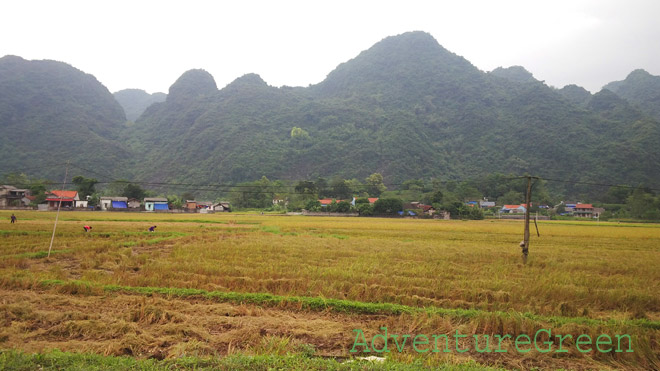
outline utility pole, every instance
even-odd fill
[[[69,161],[67,161],[65,170],[65,174],[59,201],[58,206],[57,212],[52,235],[49,248],[47,257],[50,257],[51,252],[56,230],[57,225],[60,211],[63,197],[64,187],[65,189],[66,180],[68,175],[68,171]]]
[[[529,247],[529,241],[530,233],[529,229],[530,215],[531,195],[532,191],[532,178],[539,180],[539,177],[525,176],[527,178],[526,197],[525,204],[526,208],[525,212],[524,231],[524,236],[522,248],[522,258],[523,264],[526,264],[528,255]],[[537,234],[538,232],[538,226],[537,228]]]

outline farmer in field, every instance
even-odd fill
[[[155,226],[148,227],[150,228],[148,229],[150,232],[154,232],[157,226],[153,225]]]
[[[85,232],[89,232],[92,228],[91,226],[86,225],[83,227]]]
[[[15,215],[13,213],[10,218],[11,220],[11,224],[15,223],[17,219]]]

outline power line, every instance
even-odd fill
[[[226,188],[239,189],[247,188],[248,189],[257,189],[265,187],[272,189],[287,189],[296,188],[298,185],[263,185],[241,184],[230,184],[212,183],[208,184],[186,183],[156,182],[125,180],[121,179],[110,181],[96,182],[96,184],[133,184],[157,187],[166,187],[181,188],[185,187],[197,190],[213,190]],[[539,181],[555,182],[578,185],[586,185],[604,187],[609,187],[635,189],[642,186],[637,186],[615,184],[597,183],[581,181],[576,181],[564,180],[536,177]],[[388,187],[393,187],[405,185],[405,183],[382,183]],[[365,184],[353,185],[360,188],[367,188],[373,185]],[[660,191],[660,188],[656,188],[643,186],[646,190]],[[516,178],[499,179],[502,180],[512,180],[525,179],[525,177],[514,177]],[[55,182],[44,182],[43,184],[49,185],[60,184]],[[456,182],[474,182],[474,180],[460,181]],[[452,181],[443,181],[440,183],[446,183]],[[304,192],[295,192],[298,193],[306,193]]]
[[[588,185],[592,186],[611,187],[623,188],[634,189],[638,188],[641,186],[619,185],[607,184],[601,183],[597,183],[581,181],[571,181],[554,179],[542,178],[540,179],[544,180],[554,182],[573,184]],[[660,188],[642,187],[645,189],[656,191],[660,191]]]
[[[87,172],[103,178],[113,179],[114,178],[113,176],[108,174],[104,175],[91,170],[85,168],[79,165],[71,163],[70,165]]]
[[[96,171],[91,170],[76,164],[70,163],[69,165],[104,179],[108,179],[108,181],[97,181],[96,184],[134,184],[148,187],[169,188],[182,188],[195,191],[215,191],[231,193],[269,193],[292,194],[310,194],[305,192],[287,191],[297,187],[297,185],[274,185],[215,183],[202,184],[196,183],[157,182],[117,179],[109,174],[102,174]],[[590,182],[584,181],[567,180],[539,177],[534,177],[541,181],[562,183],[566,184],[633,189],[639,188],[639,186]],[[435,179],[431,182],[445,184],[450,182],[479,184],[479,179],[457,179],[443,180]],[[498,181],[526,180],[527,176],[505,176],[495,179]],[[387,187],[399,187],[407,183],[383,183]],[[361,190],[365,190],[372,185],[366,184],[353,185]],[[660,187],[643,187],[652,191],[660,191]],[[44,182],[45,185],[54,185],[60,183],[52,182]],[[53,166],[33,168],[36,169],[49,168]],[[267,186],[268,190],[262,190],[260,189]],[[327,188],[332,188],[329,184]]]
[[[51,169],[55,167],[67,165],[63,162],[59,162],[57,163],[37,166],[29,168],[11,169],[3,170],[4,175],[5,174],[25,174],[28,172],[38,170]]]

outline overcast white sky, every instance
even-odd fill
[[[11,54],[28,59],[49,59],[62,61],[93,75],[112,92],[127,88],[139,88],[151,92],[167,92],[171,84],[185,71],[201,67],[213,74],[219,89],[246,73],[257,73],[271,86],[305,86],[320,82],[339,64],[353,58],[387,36],[418,30],[429,32],[445,48],[464,57],[481,70],[490,71],[499,66],[520,65],[551,86],[560,87],[574,83],[595,92],[608,82],[624,79],[633,69],[641,68],[660,76],[660,0],[528,0],[382,1],[244,0],[240,1],[100,0],[22,0],[1,2],[0,7],[0,56]]]

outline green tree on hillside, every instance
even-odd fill
[[[467,201],[473,201],[481,199],[483,196],[481,192],[470,182],[463,182],[458,185],[456,192],[460,200]]]
[[[315,183],[318,191],[318,197],[323,198],[329,197],[331,192],[329,188],[328,180],[322,177],[318,177]]]
[[[337,199],[349,199],[352,195],[352,191],[349,183],[345,180],[337,176],[330,181],[331,196]]]
[[[316,184],[312,181],[299,181],[294,188],[294,191],[299,194],[314,195],[318,194],[318,188]]]
[[[384,184],[382,174],[378,173],[373,173],[365,179],[365,183],[367,187],[367,191],[370,196],[374,197],[378,197],[388,188]]]
[[[362,196],[366,196],[367,194],[365,191],[365,187],[359,180],[354,178],[354,179],[345,180],[351,192],[351,195],[357,197]]]
[[[1,184],[11,185],[18,188],[27,188],[30,183],[30,180],[26,174],[22,173],[18,173],[14,172],[15,173],[9,173],[3,176],[0,180]]]
[[[615,204],[624,204],[628,198],[632,193],[630,188],[625,186],[613,186],[608,189],[607,194],[603,197],[602,201],[606,203]]]
[[[176,195],[167,195],[168,203],[170,205],[175,209],[178,209],[182,208],[183,204],[182,198]]]
[[[80,199],[84,200],[89,196],[93,195],[96,191],[95,186],[98,182],[98,180],[94,178],[87,178],[83,176],[79,175],[72,178],[72,183],[76,185],[76,189],[78,192]]]
[[[658,201],[655,198],[652,193],[638,186],[633,192],[632,195],[628,197],[627,202],[630,211],[630,215],[634,218],[641,219],[660,219],[660,213]]]
[[[402,183],[401,188],[403,190],[415,190],[422,191],[424,188],[424,183],[422,179],[410,179],[412,180],[407,180]]]
[[[144,199],[147,195],[147,191],[138,185],[133,183],[128,183],[124,188],[122,194],[122,196],[129,198],[129,199],[132,198],[140,200]]]
[[[430,196],[429,195],[429,200],[431,204],[440,203],[444,202],[443,201],[444,194],[443,193],[441,190],[437,190],[433,192],[432,192]]]
[[[315,183],[312,181],[299,181],[293,188],[294,192],[287,195],[288,200],[288,204],[287,209],[289,210],[298,211],[302,209],[306,209],[307,202],[314,200],[318,200],[318,190]]]
[[[180,197],[180,200],[181,198],[182,202],[185,202],[189,200],[195,200],[195,195],[191,192],[183,192]]]
[[[273,199],[277,197],[283,197],[279,194],[284,190],[282,181],[270,181],[265,175],[260,180],[240,183],[233,187],[231,193],[232,205],[239,208],[259,208],[263,209],[273,207]]]
[[[120,179],[121,180],[117,180],[113,181],[107,185],[105,187],[102,193],[104,196],[108,196],[113,197],[122,195],[123,192],[126,186],[129,182],[130,181],[126,180]]]
[[[302,148],[306,147],[311,144],[310,137],[309,133],[305,130],[301,128],[294,126],[290,133],[291,140],[294,145],[298,148]]]
[[[505,205],[505,204],[510,205],[521,204],[525,202],[525,197],[524,193],[515,190],[511,190],[509,191],[503,195],[497,198],[497,202],[500,204]]]

